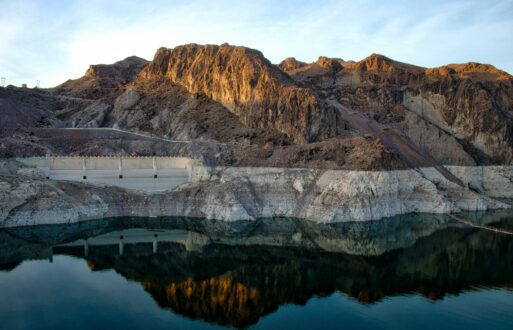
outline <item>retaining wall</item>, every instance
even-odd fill
[[[154,192],[167,190],[187,182],[191,181],[195,166],[199,165],[199,162],[190,158],[178,157],[33,157],[29,158],[18,158],[17,160],[28,166],[37,167],[48,179],[57,180],[78,181],[98,185],[111,185],[118,186],[128,189],[134,189]]]
[[[105,170],[110,169],[115,170],[119,169],[120,160],[123,169],[153,169],[155,163],[157,168],[167,169],[192,167],[199,165],[199,162],[190,158],[180,157],[47,157],[31,157],[29,158],[17,158],[17,160],[29,166],[33,166],[44,169],[57,170],[82,170],[84,165],[84,159],[86,170]]]

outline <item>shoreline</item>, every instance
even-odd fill
[[[378,220],[408,213],[446,214],[467,211],[481,211],[512,207],[494,198],[513,198],[513,166],[479,166],[471,167],[449,166],[445,167],[467,186],[462,187],[446,179],[435,168],[422,168],[407,170],[380,171],[324,170],[320,169],[240,167],[214,167],[196,166],[191,169],[189,182],[167,191],[158,193],[151,193],[101,184],[87,184],[71,181],[46,180],[36,168],[23,166],[18,162],[2,159],[4,170],[0,174],[0,227],[77,222],[90,219],[108,217],[137,216],[148,217],[179,216],[230,221],[280,217],[295,218],[321,223]]]

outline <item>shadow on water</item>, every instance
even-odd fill
[[[457,295],[465,291],[486,288],[513,288],[513,237],[474,228],[452,221],[449,217],[417,214],[392,218],[382,221],[324,225],[292,219],[262,219],[257,221],[231,223],[181,218],[128,218],[95,220],[76,224],[13,228],[0,231],[0,269],[8,273],[25,260],[50,259],[57,254],[86,259],[90,271],[113,269],[127,279],[139,283],[161,307],[192,319],[197,319],[216,324],[243,327],[257,323],[261,317],[277,310],[281,305],[289,303],[304,305],[310,298],[327,296],[337,291],[344,293],[362,304],[375,304],[387,297],[415,293],[436,301],[448,295]],[[512,229],[513,217],[506,210],[476,216],[474,222]]]

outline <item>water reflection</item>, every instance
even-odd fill
[[[178,218],[160,219],[117,219],[92,221],[79,224],[17,228],[0,231],[0,270],[10,271],[26,259],[51,259],[55,255],[67,255],[85,259],[91,271],[113,269],[127,279],[138,282],[161,307],[192,319],[198,319],[217,324],[243,327],[257,323],[262,316],[271,313],[284,304],[290,303],[302,305],[315,296],[327,296],[338,290],[365,304],[373,304],[389,296],[417,293],[435,301],[449,294],[458,294],[466,290],[478,290],[489,287],[513,288],[513,237],[468,227],[442,216],[412,215],[385,221],[321,225],[290,219],[265,219],[253,222],[241,222],[229,223]],[[507,213],[496,212],[486,214],[475,220],[485,224],[495,222],[495,226],[511,227],[512,221]]]

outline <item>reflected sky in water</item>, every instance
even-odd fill
[[[390,329],[403,328],[510,329],[513,325],[513,237],[464,226],[441,216],[412,215],[407,217],[367,223],[321,225],[290,219],[270,219],[254,222],[226,223],[179,218],[165,219],[126,219],[89,221],[81,224],[16,228],[0,231],[0,326],[5,329],[90,328],[179,328],[192,329],[232,327],[309,329],[313,328]],[[486,214],[474,221],[504,228],[513,228],[513,218],[507,213]]]

